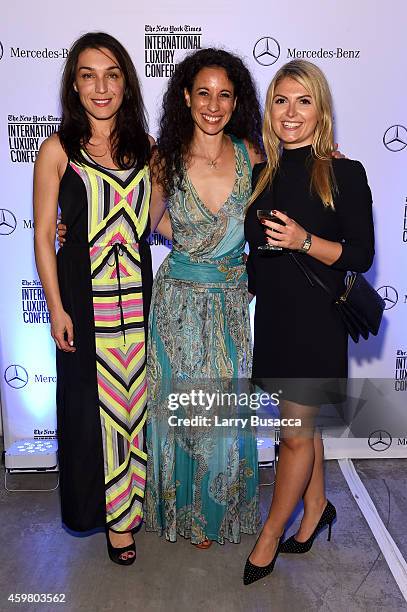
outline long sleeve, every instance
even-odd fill
[[[248,256],[246,262],[246,267],[248,278],[248,290],[252,295],[256,295],[256,276],[254,260],[255,254],[251,251]]]
[[[252,246],[250,252],[246,261],[246,268],[248,276],[248,289],[251,294],[254,295],[256,294],[256,265],[254,260],[257,256],[256,248]],[[265,165],[265,161],[254,166],[252,174],[252,191],[254,191],[256,185],[260,174]],[[246,238],[249,242],[252,242],[251,237],[250,231],[246,231],[248,229],[245,224],[245,230]]]
[[[331,266],[335,269],[366,272],[372,264],[374,255],[374,231],[372,209],[372,197],[363,165],[359,161],[345,160],[337,160],[335,170],[339,191],[339,195],[336,201],[336,210],[342,234],[342,253],[336,262]]]

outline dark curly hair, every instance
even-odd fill
[[[170,80],[163,98],[160,126],[155,157],[155,165],[158,181],[168,196],[172,194],[176,188],[181,188],[184,176],[184,160],[188,155],[194,129],[194,125],[190,110],[185,103],[184,92],[185,87],[190,93],[196,76],[200,70],[206,67],[219,67],[225,70],[229,79],[234,84],[234,93],[237,99],[236,107],[229,122],[225,127],[225,133],[242,139],[246,139],[258,150],[263,150],[261,137],[262,129],[262,122],[259,103],[256,89],[249,71],[241,59],[237,56],[222,49],[208,48],[194,52],[178,64]]]
[[[101,32],[91,32],[82,36],[73,43],[64,67],[61,86],[61,95],[62,119],[58,133],[62,145],[69,159],[80,162],[82,158],[80,149],[87,144],[91,137],[91,126],[86,113],[74,88],[78,59],[81,52],[87,49],[106,49],[113,53],[123,74],[125,86],[123,101],[116,115],[115,125],[110,138],[113,162],[120,168],[127,169],[134,167],[142,168],[150,159],[150,145],[148,137],[146,115],[139,82],[134,65],[127,51],[119,41],[107,33]]]

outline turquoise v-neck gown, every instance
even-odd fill
[[[251,193],[251,164],[243,141],[233,139],[236,163],[236,177],[232,192],[216,215],[205,207],[186,172],[182,190],[177,190],[168,202],[173,234],[173,250],[161,265],[154,282],[149,325],[148,355],[149,411],[147,429],[147,445],[148,457],[145,508],[146,530],[164,534],[167,540],[174,542],[180,534],[196,544],[206,540],[240,542],[241,533],[256,533],[259,523],[257,459],[256,439],[250,427],[174,426],[169,423],[169,417],[191,417],[199,415],[214,419],[216,409],[209,410],[189,405],[172,412],[168,406],[168,394],[196,390],[208,392],[235,390],[238,380],[250,378],[252,357],[246,270],[243,260],[244,242],[243,224],[245,208]],[[222,417],[236,417],[239,410],[232,406],[223,409]]]

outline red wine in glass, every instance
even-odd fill
[[[285,226],[285,224],[280,218],[275,215],[269,210],[259,209],[257,212],[257,218],[261,221],[262,219],[271,221],[280,225]],[[284,248],[279,246],[270,244],[267,241],[266,244],[258,246],[258,250],[265,250],[280,251]],[[285,213],[286,215],[285,211],[281,211]]]

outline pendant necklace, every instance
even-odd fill
[[[223,152],[225,143],[224,140],[223,140],[221,149],[219,154],[213,159],[206,158],[207,161],[207,165],[212,169],[217,169],[217,164],[219,159]]]

